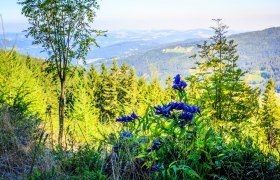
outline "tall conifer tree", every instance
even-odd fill
[[[267,139],[270,147],[276,147],[276,135],[275,122],[279,120],[280,120],[279,115],[279,106],[276,101],[275,85],[273,80],[274,79],[270,78],[266,86],[265,91],[263,95],[262,101],[263,105],[262,107],[261,124],[263,128],[264,128],[267,135]]]
[[[206,40],[203,45],[198,45],[199,51],[198,53],[200,60],[197,65],[195,78],[199,84],[197,88],[201,89],[201,100],[203,105],[211,118],[215,120],[222,120],[226,121],[239,122],[245,119],[249,119],[254,113],[258,103],[257,101],[258,91],[250,88],[243,80],[245,72],[242,71],[237,65],[238,56],[236,50],[237,45],[235,44],[233,40],[228,40],[225,35],[228,27],[226,25],[222,24],[220,19],[214,20],[217,24],[217,26],[212,28],[215,33],[210,39],[210,44]]]

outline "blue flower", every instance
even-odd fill
[[[177,90],[181,90],[180,91],[184,89],[187,85],[187,83],[183,81],[182,82],[179,74],[177,74],[174,78],[173,84],[172,88]]]
[[[164,106],[157,106],[153,107],[156,109],[156,114],[161,115],[163,115],[165,117],[169,117],[171,115],[170,110],[171,112],[171,108],[167,105],[162,105]]]
[[[152,149],[150,148],[144,151],[148,153],[152,151]]]
[[[154,141],[151,147],[152,150],[158,150],[160,148],[160,144],[159,140],[155,140],[157,141]]]
[[[153,171],[158,171],[160,168],[160,166],[158,165],[153,165],[151,169]]]
[[[194,114],[186,112],[182,113],[184,114],[179,114],[179,118],[185,120],[185,121],[189,121],[193,119],[194,115]]]
[[[130,132],[125,131],[121,131],[122,137],[121,135],[121,139],[124,139],[133,137],[132,133]]]
[[[179,84],[180,82],[180,74],[177,74],[174,78],[173,84],[174,83],[175,84]]]
[[[152,151],[156,151],[160,149],[160,142],[161,141],[157,140],[153,142],[151,146],[152,147],[146,150],[144,150],[148,153]]]
[[[118,122],[128,122],[132,120],[133,119],[129,116],[124,116],[120,118],[117,118],[116,121]]]
[[[200,113],[200,109],[198,107],[194,106],[186,106],[186,111],[185,109],[186,112],[195,113]]]
[[[176,118],[176,115],[172,113],[173,110],[182,111],[182,113],[178,115],[178,119],[179,118],[177,122],[175,122],[175,126],[178,125],[182,128],[190,121],[194,118],[194,114],[199,113],[200,113],[200,111],[199,107],[195,106],[189,106],[182,102],[170,102],[169,104],[161,106],[155,106],[156,111],[156,115],[157,114],[161,115],[167,118]]]
[[[120,118],[116,118],[116,122],[128,122],[134,120],[134,119],[138,119],[138,117],[134,112],[129,116],[124,116]]]
[[[131,115],[132,118],[134,119],[138,119],[138,116],[133,112]]]
[[[168,117],[172,117],[171,115],[171,111],[174,110],[183,110],[184,113],[200,113],[200,109],[198,107],[194,106],[187,106],[185,103],[181,102],[170,102],[170,103],[166,105],[166,104],[162,106],[157,106],[153,107],[156,109],[156,114],[161,115],[168,118]]]
[[[185,104],[181,102],[179,103],[174,104],[173,102],[172,106],[175,107],[172,109],[179,110],[185,110],[186,108],[186,104]]]
[[[159,171],[161,167],[158,165],[153,165],[149,170],[148,168],[147,173],[154,173],[155,171]]]

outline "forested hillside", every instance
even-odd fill
[[[274,28],[271,28],[260,31],[237,34],[227,37],[234,40],[238,46],[237,45],[238,54],[240,55],[238,65],[245,71],[249,71],[245,79],[249,84],[258,86],[263,90],[268,79],[272,77],[276,84],[276,90],[279,91],[280,82],[279,79],[279,69],[280,65],[279,58],[280,50],[279,46],[280,40],[280,30],[279,26]],[[177,72],[186,75],[190,75],[192,72],[191,68],[194,67],[195,60],[189,57],[196,53],[197,49],[197,44],[202,44],[204,40],[191,39],[181,42],[174,43],[158,48],[154,48],[150,50],[144,50],[129,56],[121,57],[118,61],[120,64],[125,62],[129,65],[135,66],[136,68],[137,75],[142,76],[151,76],[153,71],[158,71],[158,77],[163,83],[169,74],[175,75]],[[97,61],[92,64],[98,65],[101,61]]]

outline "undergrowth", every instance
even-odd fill
[[[17,107],[8,107],[1,104],[0,123],[0,177],[7,179],[17,179],[18,177],[34,179],[280,179],[280,168],[279,159],[273,154],[265,153],[260,149],[258,144],[249,137],[241,137],[235,138],[238,134],[220,130],[201,112],[199,107],[188,104],[187,94],[185,90],[187,84],[177,75],[174,79],[173,88],[177,90],[177,97],[176,101],[161,105],[148,107],[145,115],[141,117],[134,113],[116,119],[116,123],[121,124],[121,130],[115,133],[113,132],[102,140],[87,143],[78,147],[74,145],[69,148],[49,148],[48,143],[49,139],[48,134],[43,131],[44,127],[40,126],[40,120],[24,109]]]

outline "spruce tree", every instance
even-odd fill
[[[270,78],[266,86],[265,91],[263,95],[262,102],[261,124],[261,125],[264,129],[267,135],[267,139],[270,147],[276,147],[276,135],[275,122],[279,121],[280,120],[279,115],[279,106],[276,101],[276,97],[275,88],[274,90],[275,85],[274,82],[272,78]]]
[[[96,70],[93,64],[90,68],[90,69],[87,74],[88,84],[88,88],[90,89],[90,93],[93,98],[97,92],[98,94],[98,87],[100,86],[101,80],[99,74]]]
[[[138,115],[144,115],[148,106],[148,104],[149,104],[147,100],[148,94],[148,89],[147,84],[144,78],[145,77],[140,77],[137,83],[137,88],[138,92],[137,97],[137,107],[138,107],[136,111]]]
[[[153,106],[158,104],[162,104],[163,102],[163,89],[161,87],[158,79],[153,79],[152,83],[148,86],[148,98],[149,104]]]
[[[128,77],[129,67],[124,63],[123,63],[120,69],[120,73],[118,77],[119,82],[118,93],[118,100],[120,109],[120,113],[122,114],[126,114],[131,113],[128,111],[130,111],[128,107],[130,106],[129,103],[128,99],[129,97],[129,87],[130,89],[129,82],[129,75]]]
[[[165,82],[166,88],[164,94],[164,100],[165,102],[169,102],[174,101],[176,97],[176,93],[174,91],[172,87],[173,85],[173,80],[171,76],[168,76]]]
[[[118,106],[117,99],[118,95],[117,88],[117,74],[112,73],[114,72],[112,69],[110,73],[108,73],[107,67],[103,64],[102,63],[101,70],[101,79],[100,90],[100,94],[98,98],[98,106],[100,109],[100,118],[101,122],[105,122],[106,123],[114,120],[118,115]]]
[[[253,115],[258,104],[257,100],[258,94],[256,89],[254,90],[245,84],[243,78],[245,73],[237,65],[237,61],[239,57],[236,51],[236,45],[233,40],[228,40],[225,34],[228,27],[226,25],[222,24],[220,19],[214,20],[217,23],[217,27],[212,27],[215,33],[210,39],[210,44],[206,40],[203,45],[198,45],[199,50],[198,53],[200,59],[197,63],[196,74],[194,78],[198,83],[199,89],[201,89],[201,96],[200,98],[202,106],[210,117],[215,120],[222,120],[226,121],[239,122],[243,120],[248,119]]]
[[[137,80],[134,68],[133,67],[129,67],[128,78],[128,86],[129,88],[127,89],[128,91],[126,95],[126,98],[125,98],[129,104],[128,109],[128,110],[127,114],[131,113],[131,112],[136,110],[137,96],[138,92],[137,85]]]
[[[92,130],[91,126],[93,126],[96,122],[98,118],[98,109],[94,106],[93,102],[96,101],[94,97],[92,97],[91,90],[88,85],[89,85],[87,75],[85,68],[80,67],[76,67],[78,68],[75,68],[75,72],[69,83],[67,91],[67,111],[67,116],[71,121],[71,127],[78,127],[76,130],[77,133],[81,135],[77,137],[85,137],[82,139],[89,137],[90,133]]]

